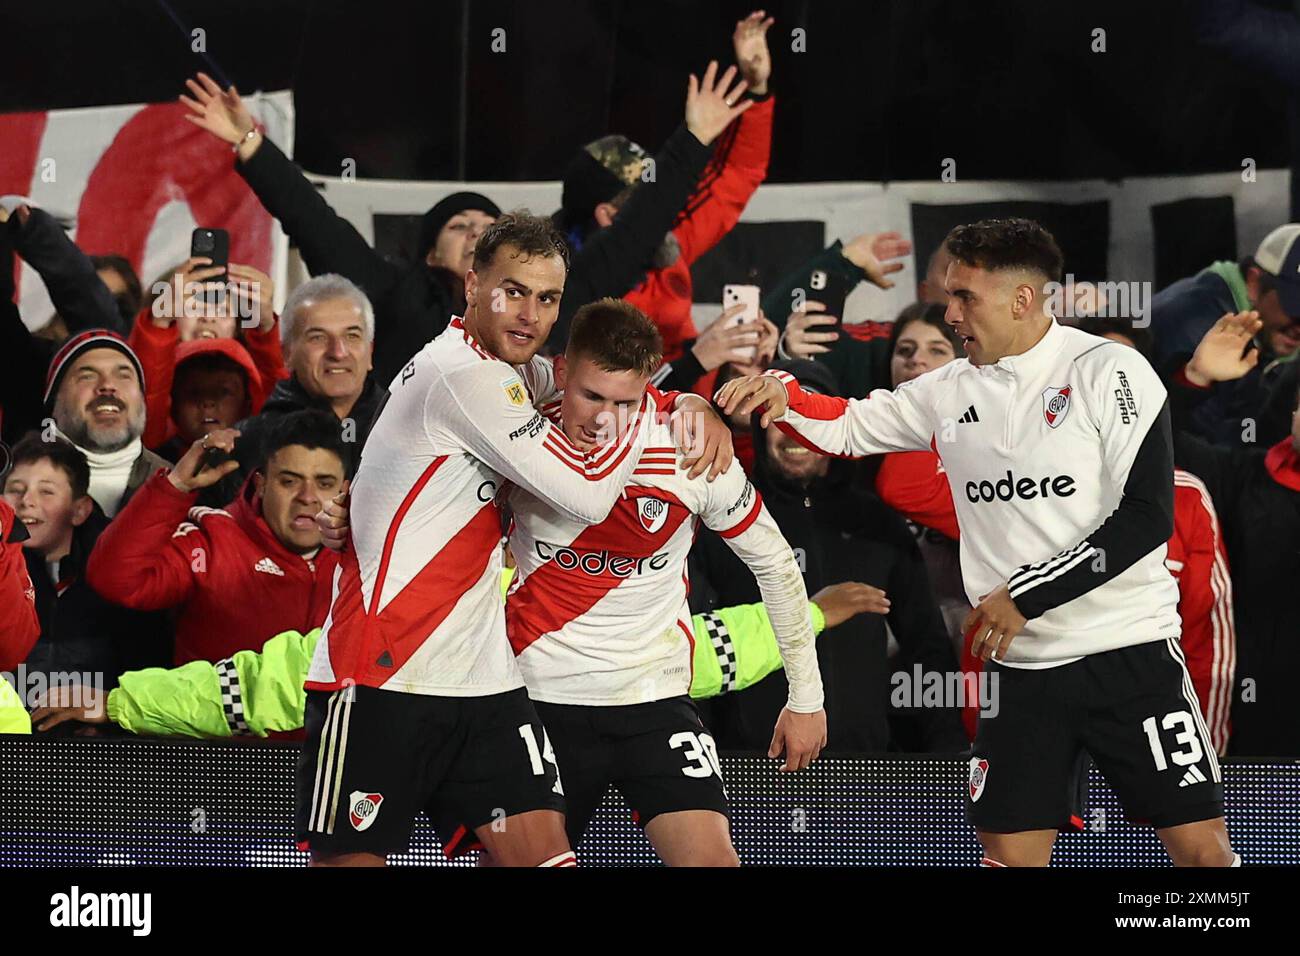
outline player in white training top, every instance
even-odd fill
[[[965,340],[967,355],[895,389],[850,401],[806,394],[787,376],[770,373],[728,383],[717,396],[725,412],[744,412],[766,405],[765,418],[809,446],[830,454],[859,455],[933,447],[944,462],[960,527],[962,572],[973,610],[967,620],[975,651],[1000,675],[1001,706],[995,719],[981,715],[970,764],[967,806],[991,865],[1046,865],[1059,827],[1071,814],[1076,779],[1089,753],[1120,797],[1130,818],[1153,823],[1176,865],[1229,865],[1236,860],[1224,825],[1221,774],[1180,649],[1177,587],[1163,564],[1173,523],[1172,450],[1165,388],[1144,358],[1132,348],[1058,324],[1044,305],[1050,283],[1059,283],[1063,258],[1052,236],[1034,222],[1015,219],[986,221],[954,229],[944,242],[952,258],[945,279],[950,298],[946,319]]]

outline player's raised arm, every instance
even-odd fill
[[[782,771],[803,769],[815,760],[827,741],[823,689],[815,645],[815,637],[803,577],[791,549],[764,506],[761,497],[738,464],[734,465],[707,489],[705,502],[699,512],[706,525],[719,534],[754,574],[775,635],[789,685],[789,699],[778,720],[769,756],[785,755]]]
[[[586,524],[597,524],[607,516],[631,475],[645,442],[645,426],[655,407],[648,396],[629,414],[626,426],[616,438],[585,453],[532,406],[527,388],[518,373],[501,361],[486,361],[449,373],[443,380],[445,388],[431,387],[426,402],[426,422],[437,421],[436,429],[443,441],[455,441],[509,481],[540,498],[567,515]]]
[[[1008,582],[1009,596],[1026,619],[1032,619],[1111,580],[1157,548],[1164,547],[1173,531],[1173,458],[1168,400],[1165,388],[1147,361],[1134,350],[1116,343],[1099,346],[1076,361],[1085,383],[1085,406],[1100,435],[1104,467],[1112,486],[1123,490],[1117,508],[1085,539],[1043,561],[1016,568]]]
[[[882,389],[874,391],[865,399],[845,399],[811,393],[802,389],[792,375],[778,370],[769,370],[760,375],[734,379],[719,390],[715,399],[725,414],[744,414],[763,409],[762,428],[774,423],[785,433],[818,452],[839,457],[856,457],[893,451],[922,450],[930,447],[934,432],[931,413],[926,400],[930,383],[917,379],[891,391]]]

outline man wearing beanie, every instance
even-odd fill
[[[13,446],[29,431],[39,426],[44,414],[41,400],[46,370],[60,343],[34,334],[25,324],[16,305],[16,255],[39,274],[63,323],[72,335],[93,328],[118,328],[121,321],[110,293],[97,274],[93,262],[77,246],[50,213],[21,203],[10,212],[0,204],[0,439]]]
[[[142,483],[159,468],[170,468],[172,464],[145,449],[141,440],[145,425],[143,376],[139,359],[120,335],[104,329],[92,329],[70,338],[55,355],[49,367],[44,395],[45,410],[53,419],[57,433],[82,451],[90,466],[89,493],[108,517],[113,517]]]
[[[297,247],[312,275],[338,273],[360,286],[374,306],[375,330],[373,361],[376,381],[385,388],[415,353],[444,329],[453,315],[464,311],[463,281],[480,233],[502,213],[489,197],[473,192],[455,192],[432,207],[421,220],[416,262],[393,263],[374,250],[348,221],[336,213],[302,172],[275,144],[265,139],[233,86],[224,92],[206,73],[186,82],[191,95],[179,97],[192,113],[186,118],[236,149],[235,167]]]

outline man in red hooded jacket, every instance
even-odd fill
[[[159,471],[139,490],[123,513],[125,520],[111,524],[96,544],[87,568],[88,583],[106,599],[138,611],[178,607],[174,664],[198,660],[219,661],[243,649],[259,650],[266,637],[287,630],[307,631],[322,624],[329,609],[336,555],[322,548],[314,516],[340,491],[344,478],[344,455],[337,421],[322,411],[306,410],[281,416],[268,436],[264,460],[225,510],[194,506],[198,493],[238,467],[229,456],[239,432],[220,428],[197,441],[170,472]]]

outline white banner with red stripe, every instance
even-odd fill
[[[195,227],[224,228],[230,232],[230,261],[254,265],[277,281],[277,306],[283,301],[288,247],[280,228],[234,170],[231,148],[183,119],[185,109],[176,103],[113,106],[0,115],[0,195],[24,196],[69,225],[74,239],[87,254],[119,254],[130,260],[147,292],[153,282],[189,256],[191,233]],[[285,91],[247,97],[250,108],[269,136],[291,153],[293,136],[293,95]],[[55,310],[36,272],[23,262],[18,280],[20,312],[29,328],[43,327]]]

